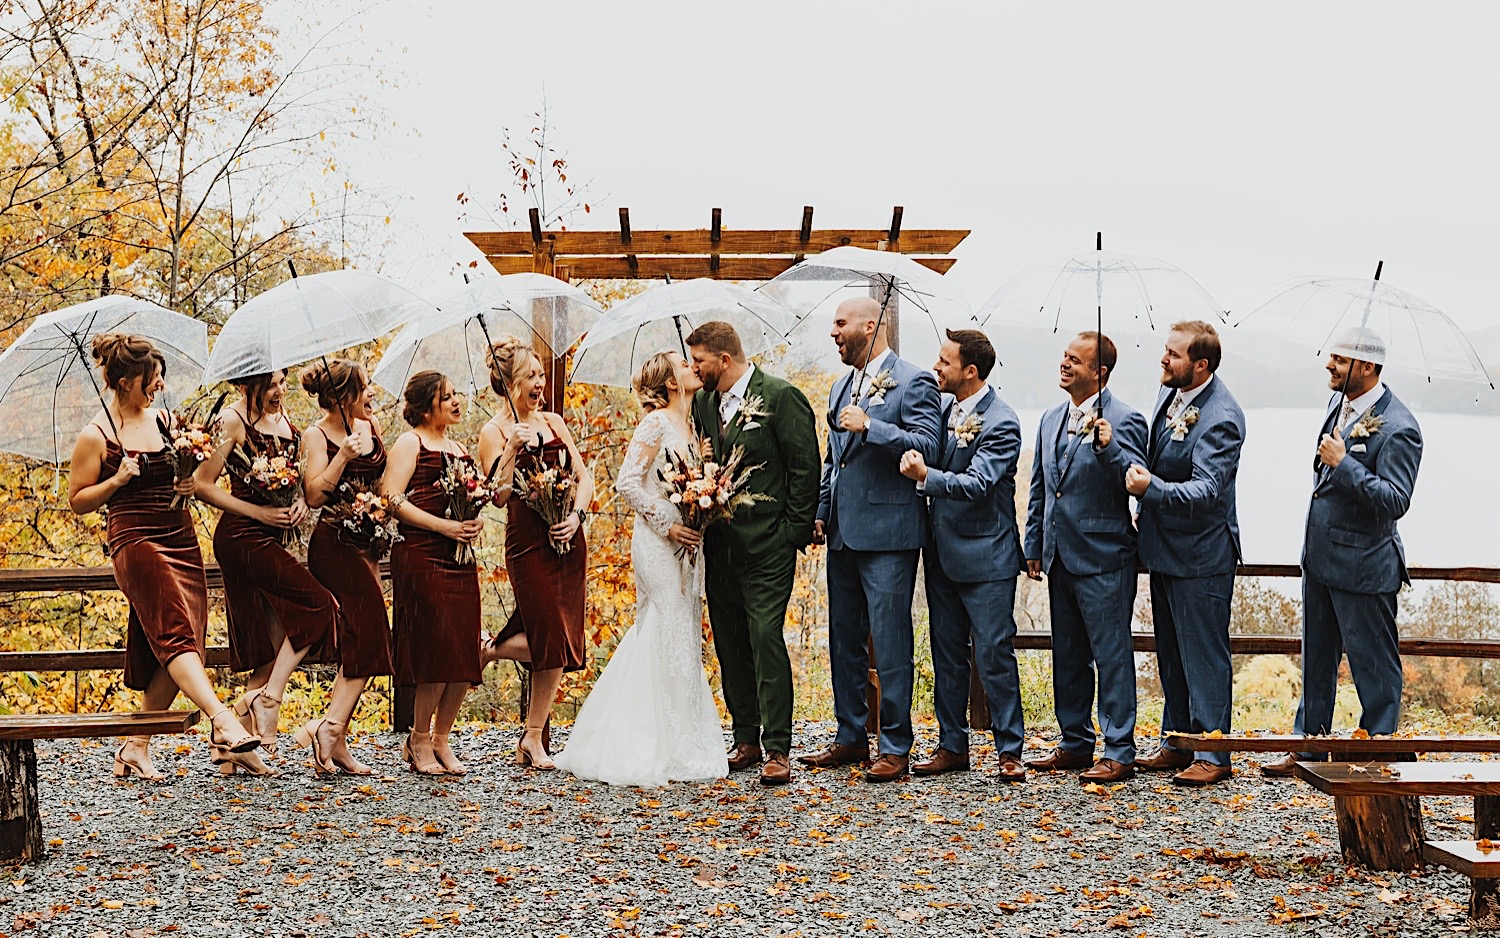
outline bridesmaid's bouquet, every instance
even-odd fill
[[[462,522],[477,519],[482,509],[493,501],[496,494],[490,477],[480,475],[474,462],[467,456],[454,457],[444,452],[443,457],[443,469],[434,486],[442,489],[448,497],[448,505],[445,514],[447,518]],[[473,546],[459,541],[453,557],[456,563],[465,564],[475,561]]]
[[[174,472],[174,483],[179,483],[193,476],[200,463],[212,456],[216,448],[216,440],[204,424],[200,424],[176,412],[158,415],[157,425],[168,449],[168,457],[172,464]],[[180,508],[187,503],[188,496],[174,493],[171,506],[174,510]]]
[[[700,533],[715,523],[729,520],[739,508],[757,502],[774,500],[764,494],[744,491],[748,480],[758,466],[743,466],[744,447],[735,447],[723,463],[714,461],[710,442],[705,439],[682,453],[667,447],[666,464],[658,473],[664,494],[679,510],[684,525]],[[676,553],[680,556],[687,548],[679,548]],[[690,558],[695,560],[694,552],[689,552]]]
[[[293,505],[301,493],[301,479],[295,441],[270,436],[271,442],[268,449],[263,452],[252,450],[245,444],[237,445],[226,458],[226,465],[252,492],[261,503],[278,508],[286,508]],[[296,529],[287,527],[281,534],[282,546],[290,546],[296,538]]]
[[[402,539],[391,499],[378,493],[365,483],[358,480],[343,480],[329,493],[323,510],[324,514],[335,526],[341,540],[379,561],[388,555],[394,543]]]
[[[549,528],[566,520],[575,510],[575,501],[578,484],[577,478],[565,464],[553,467],[539,463],[528,469],[517,468],[516,483],[522,501],[542,518]],[[571,549],[572,541],[560,542],[548,536],[549,543],[558,555],[567,554]]]

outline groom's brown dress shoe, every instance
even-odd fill
[[[970,767],[969,757],[967,753],[959,753],[939,747],[928,759],[913,763],[910,767],[913,774],[921,776],[931,776],[958,771],[968,771]]]
[[[1178,771],[1187,768],[1193,764],[1194,760],[1191,753],[1175,751],[1164,746],[1151,756],[1143,758],[1138,758],[1134,764],[1137,770],[1151,772]]]
[[[1116,783],[1130,779],[1135,776],[1135,769],[1133,765],[1121,763],[1111,759],[1106,758],[1099,760],[1093,767],[1079,774],[1080,781],[1087,783]]]
[[[760,765],[762,758],[762,751],[760,747],[752,744],[737,743],[727,753],[728,768],[730,772],[739,772]]]
[[[868,783],[885,783],[899,780],[907,775],[909,761],[908,757],[889,753],[880,755],[864,773],[864,781]]]
[[[788,754],[772,751],[766,754],[766,758],[760,774],[760,783],[764,786],[771,786],[787,784],[791,779],[791,772]]]
[[[1087,769],[1093,765],[1092,759],[1088,756],[1068,752],[1059,747],[1054,749],[1045,756],[1037,759],[1025,761],[1026,767],[1038,771],[1057,771]]]
[[[863,746],[845,745],[834,742],[818,752],[797,757],[798,762],[812,767],[827,768],[855,764],[866,764],[872,760],[867,744]]]
[[[1191,765],[1174,775],[1172,780],[1174,784],[1183,786],[1198,787],[1210,785],[1228,779],[1232,776],[1232,768],[1228,766],[1222,766],[1202,760],[1196,760]]]
[[[1293,777],[1297,760],[1295,754],[1289,754],[1276,762],[1265,763],[1260,766],[1261,773],[1266,776],[1276,778],[1286,778]]]

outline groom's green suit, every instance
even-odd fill
[[[738,446],[744,449],[743,466],[759,466],[747,480],[746,489],[771,499],[741,507],[729,522],[710,527],[706,532],[707,596],[716,652],[720,663],[724,699],[732,717],[734,742],[760,746],[768,752],[790,752],[793,695],[792,676],[783,631],[799,550],[811,543],[819,490],[821,463],[813,412],[805,395],[791,384],[758,368],[752,372],[740,410],[723,426],[719,420],[720,392],[703,390],[695,394],[693,418],[722,461]]]

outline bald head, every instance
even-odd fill
[[[838,347],[841,359],[847,366],[862,367],[870,360],[884,352],[887,347],[884,323],[877,327],[881,312],[880,304],[871,297],[855,297],[841,302],[836,309],[830,334]]]

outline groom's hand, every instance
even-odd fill
[[[823,520],[815,520],[813,528],[812,541],[812,545],[822,546],[826,544],[826,539],[825,526]]]
[[[909,450],[901,456],[899,470],[902,475],[921,484],[925,483],[928,473],[928,468],[921,453],[915,450]]]

